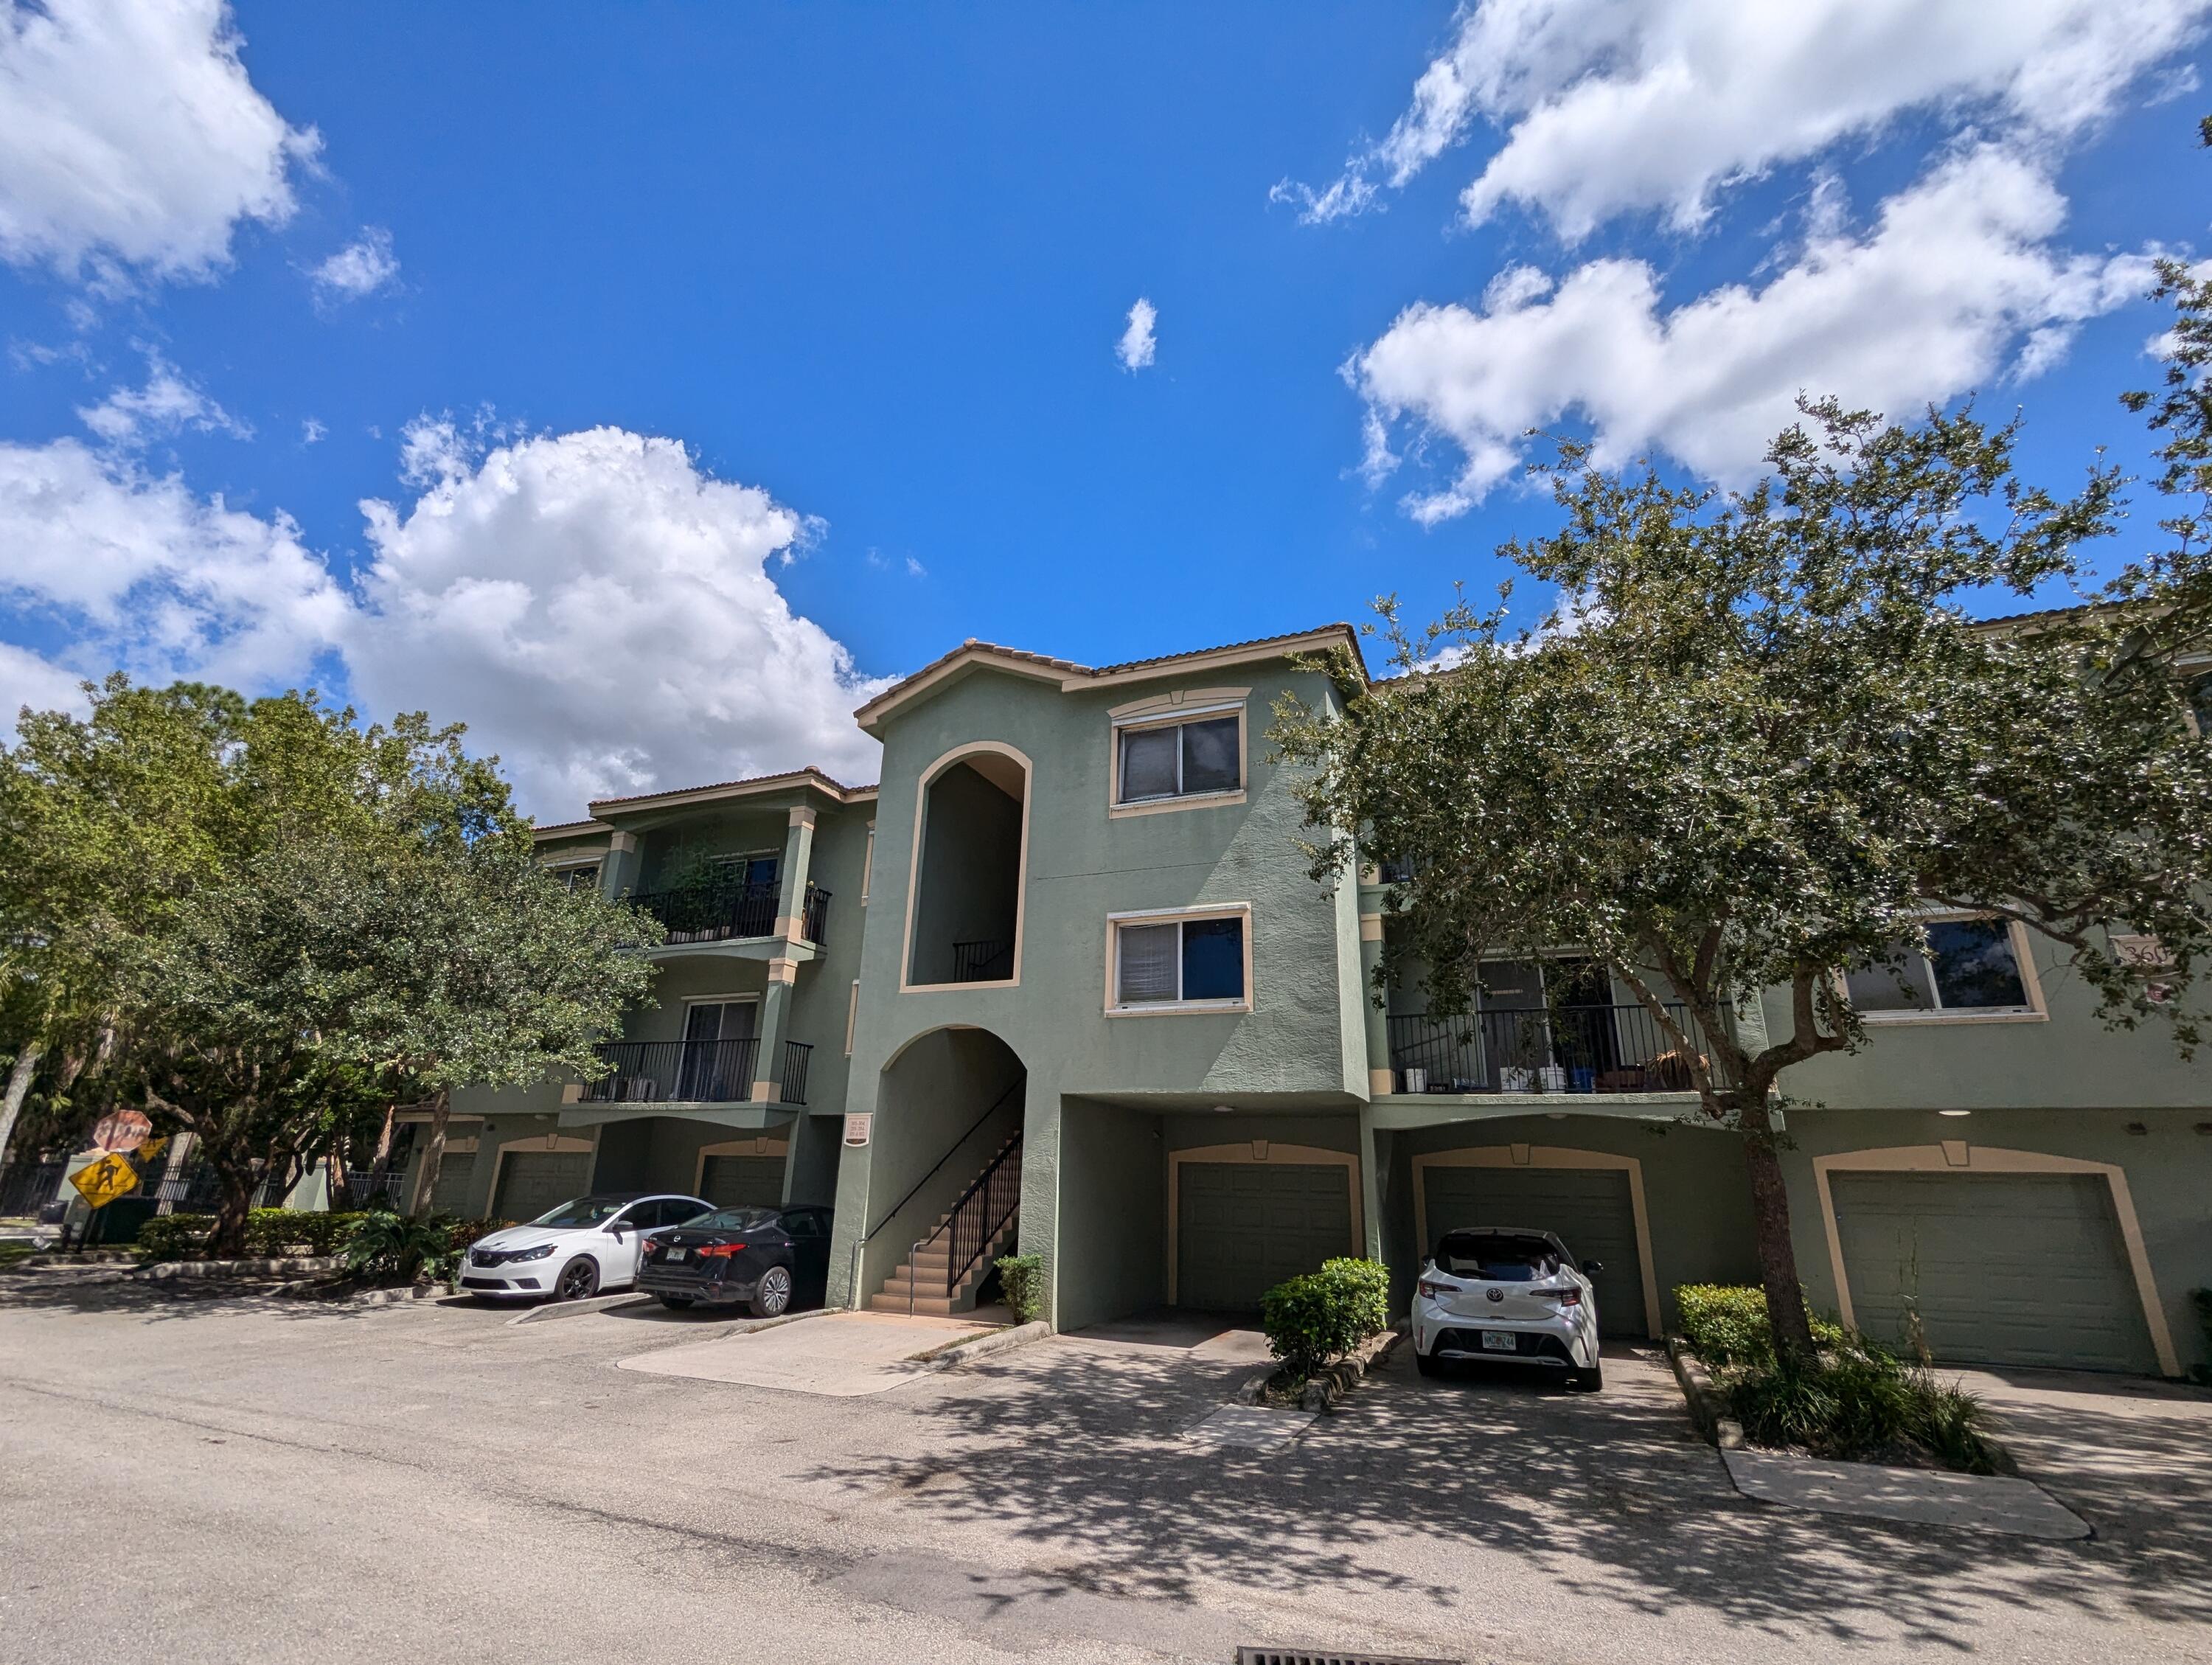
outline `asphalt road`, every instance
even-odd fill
[[[341,1315],[294,1303],[15,1277],[0,1279],[0,1662],[25,1665],[114,1655],[163,1661],[820,1662],[1231,1660],[1238,1643],[1291,1644],[1487,1661],[1771,1662],[1794,1660],[2195,1661],[2212,1656],[2212,1474],[2160,1461],[2154,1422],[2130,1462],[2105,1466],[2087,1504],[2098,1540],[2064,1546],[1803,1516],[1742,1499],[1684,1421],[1670,1384],[1650,1361],[1613,1360],[1602,1395],[1547,1394],[1507,1377],[1426,1384],[1401,1360],[1341,1413],[1275,1453],[1204,1450],[1178,1436],[1224,1398],[1243,1368],[1169,1350],[1059,1339],[868,1397],[834,1399],[616,1370],[617,1360],[708,1334],[714,1322],[623,1310],[514,1328],[499,1312],[430,1304]]]

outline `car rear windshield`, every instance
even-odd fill
[[[746,1231],[775,1224],[779,1217],[779,1211],[759,1207],[732,1207],[714,1210],[684,1222],[686,1230]]]
[[[601,1224],[620,1211],[632,1198],[617,1195],[588,1195],[565,1202],[529,1223],[532,1224],[556,1227],[585,1227]]]
[[[1454,1275],[1471,1277],[1491,1282],[1534,1282],[1556,1274],[1561,1265],[1559,1251],[1547,1241],[1536,1237],[1471,1235],[1446,1237],[1440,1245],[1436,1260],[1442,1269]]]

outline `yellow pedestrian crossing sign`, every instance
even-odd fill
[[[139,1182],[139,1175],[131,1163],[121,1155],[107,1152],[70,1176],[70,1183],[77,1189],[92,1208],[96,1210],[132,1191]]]

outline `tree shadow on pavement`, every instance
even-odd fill
[[[1522,1564],[1526,1577],[1656,1617],[1699,1609],[1734,1624],[1841,1644],[1894,1637],[1968,1650],[1988,1604],[2142,1618],[2145,1585],[2160,1588],[2149,1615],[2179,1624],[2212,1621],[2212,1550],[2205,1544],[2063,1544],[1807,1514],[1753,1502],[1735,1492],[1716,1453],[1695,1437],[1672,1381],[1650,1353],[1609,1362],[1609,1388],[1595,1396],[1547,1389],[1504,1374],[1425,1381],[1414,1376],[1407,1350],[1290,1446],[1267,1452],[1198,1447],[1180,1434],[1231,1396],[1246,1369],[1206,1367],[1164,1350],[1101,1347],[1061,1337],[962,1370],[913,1409],[941,1431],[942,1449],[928,1461],[849,1458],[820,1466],[811,1478],[870,1493],[894,1492],[908,1509],[951,1524],[981,1523],[1029,1543],[1066,1584],[1105,1594],[1183,1600],[1204,1580],[1285,1594],[1325,1587],[1422,1598],[1444,1607],[1430,1622],[1468,1624],[1501,1589],[1497,1556]]]
[[[261,1314],[290,1319],[369,1316],[395,1310],[392,1303],[368,1304],[350,1300],[281,1296],[276,1292],[284,1279],[88,1279],[70,1273],[38,1273],[0,1276],[0,1310],[37,1311],[71,1314],[137,1315],[149,1323],[204,1316],[212,1310]]]

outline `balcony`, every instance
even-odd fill
[[[742,1103],[750,1102],[759,1042],[753,1039],[604,1042],[595,1049],[610,1067],[610,1073],[581,1087],[580,1102],[590,1103]],[[805,1104],[811,1047],[805,1043],[784,1042],[778,1103]]]
[[[775,936],[782,898],[781,884],[714,884],[632,895],[626,899],[664,924],[668,945]],[[817,945],[826,941],[826,922],[832,893],[810,882],[805,888],[799,925],[803,939]]]
[[[1694,1091],[1690,1062],[1650,1012],[1639,1004],[1551,1008],[1492,1008],[1463,1017],[1392,1016],[1387,1021],[1391,1063],[1402,1091],[1462,1094],[1504,1093],[1569,1094]],[[1668,1017],[1691,1038],[1694,1052],[1711,1058],[1704,1036],[1680,1003],[1667,1003]]]

